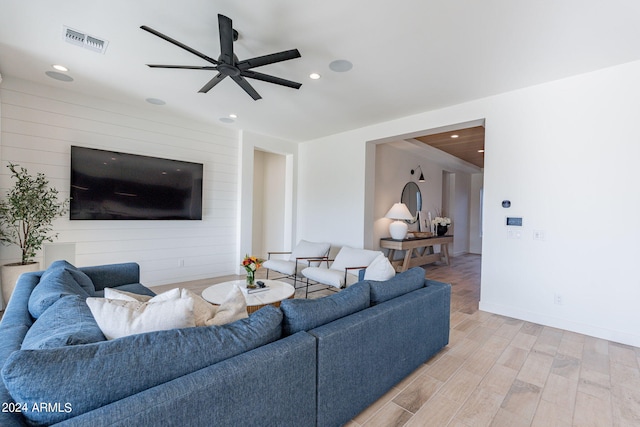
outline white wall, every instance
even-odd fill
[[[484,118],[486,125],[485,145],[483,251],[481,309],[634,345],[640,347],[640,311],[636,308],[640,297],[640,278],[636,270],[640,237],[640,193],[632,178],[640,153],[636,122],[640,114],[640,61],[623,65],[456,106],[400,119],[304,143],[300,146],[299,234],[355,245],[363,245],[365,233],[373,233],[373,227],[365,229],[366,164],[371,158],[366,148],[366,141],[393,139],[436,127]],[[506,215],[523,215],[522,239],[508,239],[504,220]],[[544,232],[545,240],[533,240],[533,230]],[[508,211],[500,206],[503,199],[511,199],[512,206]],[[563,305],[554,304],[554,293],[562,297]]]
[[[452,210],[449,214],[452,220],[452,227],[449,232],[454,234],[454,241],[452,251],[452,255],[458,255],[469,252],[470,232],[470,219],[471,207],[470,203],[471,191],[471,174],[455,173],[453,181],[454,185],[452,189]]]
[[[69,197],[70,146],[74,145],[204,163],[204,201],[202,221],[70,221],[68,217],[57,220],[54,225],[59,234],[58,243],[75,243],[75,261],[80,266],[131,261],[140,262],[143,283],[150,286],[229,274],[236,271],[238,231],[238,202],[239,138],[237,132],[163,114],[162,108],[141,102],[140,108],[116,104],[64,90],[35,85],[16,79],[6,78],[0,87],[1,117],[1,155],[0,186],[3,191],[12,185],[5,165],[10,161],[25,167],[32,173],[44,172],[63,197]],[[0,262],[5,263],[20,259],[16,247],[0,247]]]
[[[252,208],[253,212],[252,217],[252,227],[251,254],[257,256],[261,255],[264,242],[264,218],[259,213],[263,212],[266,199],[263,194],[263,188],[262,184],[265,172],[265,164],[264,157],[266,153],[259,150],[254,150],[253,163],[253,190]]]
[[[297,234],[300,239],[319,242],[329,242],[336,246],[345,246],[362,247],[364,234],[365,170],[365,157],[366,139],[356,140],[349,138],[349,132],[326,138],[312,143],[305,143],[299,146],[298,211],[298,221]]]
[[[421,191],[423,203],[422,211],[431,211],[434,218],[436,211],[441,208],[442,194],[442,168],[428,159],[417,157],[413,152],[400,148],[407,143],[400,142],[389,144],[380,144],[376,146],[374,219],[372,249],[379,249],[379,242],[382,237],[389,237],[389,224],[393,221],[384,217],[394,203],[400,202],[402,191],[407,182],[412,181],[416,183]],[[425,177],[425,183],[418,182],[419,173],[412,176],[409,171],[416,168],[420,165]],[[409,225],[409,230],[417,230],[418,223]]]
[[[484,178],[482,173],[471,174],[470,205],[469,232],[469,253],[480,254],[482,253],[482,225],[481,221],[482,215],[482,205],[481,194],[483,187],[483,182]]]

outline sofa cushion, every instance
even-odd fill
[[[69,295],[58,300],[37,319],[27,333],[22,343],[21,350],[30,349],[34,350],[92,343],[106,340],[104,336],[93,317],[84,297],[77,295]]]
[[[419,267],[415,267],[397,275],[389,280],[383,281],[369,281],[371,289],[371,305],[375,305],[399,296],[417,289],[424,287],[425,275],[425,270]]]
[[[86,302],[98,325],[107,339],[111,340],[134,334],[172,329],[194,327],[195,323],[193,308],[195,304],[191,298],[181,298],[180,290],[176,288],[156,296],[145,302],[134,300],[111,299],[105,298],[87,298]]]
[[[38,284],[32,292],[28,302],[29,313],[36,319],[40,317],[47,309],[62,297],[70,295],[78,295],[86,297],[92,296],[78,282],[75,277],[81,277],[72,270],[65,268],[60,267],[56,268],[49,268],[43,274]]]
[[[30,408],[37,402],[64,402],[71,406],[72,412],[28,412],[23,414],[31,423],[48,425],[82,414],[224,360],[277,340],[281,335],[282,312],[271,306],[267,306],[254,313],[248,318],[226,325],[163,331],[129,336],[124,338],[85,345],[33,351],[29,350],[16,351],[8,359],[2,369],[2,377],[14,401],[24,403]]]
[[[283,331],[284,335],[290,335],[300,331],[306,331],[367,308],[370,304],[370,297],[369,284],[366,282],[359,282],[340,292],[329,296],[310,300],[304,299],[288,299],[281,302],[280,308],[284,314],[283,325]]]
[[[73,265],[65,260],[57,260],[50,264],[47,270],[52,270],[60,268],[66,269],[71,274],[74,279],[89,295],[93,295],[95,292],[95,287],[93,282],[90,277],[78,268]]]

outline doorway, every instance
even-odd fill
[[[277,251],[290,250],[291,242],[291,209],[292,201],[290,185],[290,162],[288,156],[255,149],[254,154],[253,195],[252,230],[252,254],[265,258],[268,251]]]

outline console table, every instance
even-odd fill
[[[435,236],[423,238],[408,238],[401,240],[397,240],[390,238],[382,238],[379,245],[383,248],[389,249],[388,258],[398,273],[402,272],[412,267],[419,266],[438,261],[444,261],[448,265],[450,264],[449,259],[448,244],[453,242],[453,235],[447,235],[443,236]],[[395,253],[398,250],[406,251],[403,260],[395,260]],[[439,253],[435,253],[433,249],[433,245],[441,245],[441,249]]]

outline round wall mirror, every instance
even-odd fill
[[[422,208],[422,199],[420,190],[418,186],[415,182],[409,182],[404,186],[401,197],[401,202],[405,204],[415,219],[411,220],[407,220],[407,222],[412,224],[416,222],[418,218],[418,213]]]

